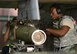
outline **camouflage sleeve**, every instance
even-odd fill
[[[72,20],[68,18],[64,18],[62,21],[61,26],[67,26],[73,29],[74,27],[74,25]]]

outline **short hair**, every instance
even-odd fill
[[[54,4],[50,6],[50,10],[52,13],[51,8],[56,8],[56,10],[58,14],[62,14],[63,12],[61,8],[58,4]]]

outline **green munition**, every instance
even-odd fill
[[[35,27],[27,26],[21,25],[23,26],[18,26],[17,30],[16,31],[16,35],[17,39],[19,39],[25,41],[26,44],[32,43],[32,38],[31,40],[32,33],[37,29]]]

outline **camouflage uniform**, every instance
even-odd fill
[[[54,38],[54,45],[57,47],[59,47],[59,50],[62,51],[67,52],[71,51],[74,52],[74,45],[77,44],[77,37],[75,33],[76,33],[75,27],[73,26],[75,26],[74,19],[72,17],[68,16],[63,16],[63,17],[56,21],[56,23],[53,22],[54,26],[53,24],[53,27],[56,27],[58,29],[62,27],[62,26],[66,26],[70,27],[69,31],[62,37],[56,38]],[[55,25],[56,25],[57,26],[55,26]],[[73,50],[72,51],[72,49],[73,49]]]

